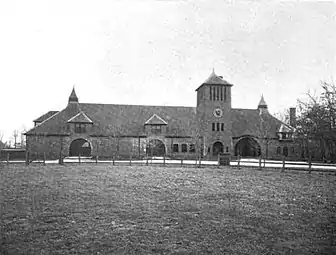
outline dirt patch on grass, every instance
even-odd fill
[[[7,254],[207,254],[331,254],[335,253],[336,223],[335,176],[326,174],[300,174],[258,171],[251,169],[209,169],[124,166],[108,166],[72,165],[74,166],[18,167],[3,168],[0,172],[1,228],[0,253]]]

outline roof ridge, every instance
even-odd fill
[[[101,103],[77,103],[80,105],[106,105],[123,106],[128,106],[145,107],[163,107],[180,108],[190,108],[194,109],[198,107],[190,106],[181,106],[165,105],[144,105],[124,104],[117,104]]]

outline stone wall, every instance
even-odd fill
[[[161,136],[159,137],[153,136],[145,138],[133,137],[94,137],[77,134],[69,136],[27,136],[27,149],[30,153],[30,155],[39,155],[41,158],[45,152],[48,159],[56,159],[59,157],[62,147],[62,156],[69,156],[69,149],[72,141],[80,138],[88,141],[91,148],[91,155],[107,158],[111,158],[115,156],[122,158],[129,158],[131,155],[133,158],[146,157],[146,148],[150,140],[155,139],[161,140],[165,146],[166,156],[174,158],[195,158],[199,150],[199,144],[192,138],[169,138]],[[172,144],[178,144],[179,148],[179,152],[173,152]],[[182,144],[187,144],[188,152],[182,152]],[[195,145],[195,152],[189,152],[191,143]]]
[[[46,157],[49,159],[56,159],[59,157],[61,148],[61,137],[51,136],[27,136],[26,141],[26,148],[31,158],[43,158],[43,154],[45,153]]]

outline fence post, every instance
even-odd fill
[[[9,161],[10,157],[9,153],[7,153],[7,165],[9,165]]]
[[[259,159],[259,168],[261,171],[262,165],[262,158],[260,154]]]
[[[78,157],[79,163],[80,165],[81,163],[81,157],[80,153]]]
[[[266,158],[264,158],[264,169],[266,166]]]
[[[25,164],[27,167],[29,164],[29,153],[30,152],[26,151],[25,160],[26,161]]]
[[[46,163],[46,153],[44,151],[43,156],[43,164],[45,167]]]
[[[148,157],[146,157],[146,166],[148,166]]]
[[[237,163],[238,169],[240,169],[240,154],[238,152],[238,159],[237,157],[238,162]]]
[[[163,166],[165,166],[165,154],[163,157]]]
[[[98,164],[98,157],[100,156],[97,156],[95,157],[96,165]]]
[[[181,166],[183,166],[183,158],[181,158]]]
[[[113,156],[112,161],[113,167],[115,164],[115,156]]]
[[[218,164],[218,168],[220,165],[220,154],[218,152],[218,158],[217,156]]]
[[[308,165],[309,163],[309,174],[311,174],[312,166],[312,160],[310,155],[309,157],[308,161],[309,159]]]
[[[132,164],[132,155],[130,155],[130,160],[129,163],[131,167]]]
[[[282,165],[282,172],[286,171],[285,170],[285,156],[283,156]]]

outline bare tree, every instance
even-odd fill
[[[23,126],[20,133],[21,136],[20,139],[21,148],[26,148],[26,139],[25,135],[24,135],[27,131],[25,127],[26,126]]]
[[[13,132],[14,146],[14,148],[17,148],[17,141],[19,134],[19,132],[16,128]]]
[[[336,87],[334,83],[321,82],[322,92],[319,96],[308,91],[306,100],[298,100],[299,112],[297,122],[297,128],[298,136],[300,137],[303,144],[307,145],[309,154],[314,153],[308,148],[311,143],[319,146],[321,153],[321,157],[329,158],[334,161],[336,160]]]
[[[279,111],[273,114],[273,116],[280,120],[281,121],[289,125],[290,123],[290,113],[289,109],[284,109],[283,111]]]

